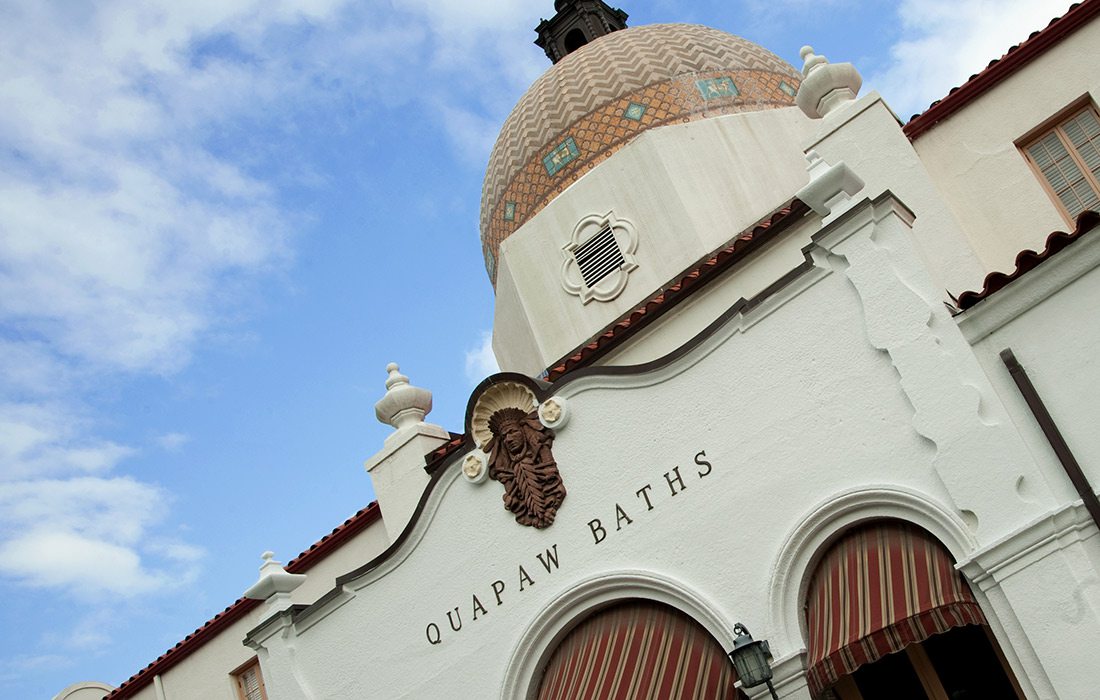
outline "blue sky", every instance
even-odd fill
[[[495,133],[522,92],[549,64],[533,42],[536,20],[554,12],[551,0],[300,0],[0,1],[0,348],[0,629],[0,696],[44,699],[78,679],[120,683],[235,599],[255,580],[263,549],[287,561],[374,498],[362,462],[379,448],[389,429],[373,418],[390,360],[435,396],[431,420],[458,432],[469,391],[492,367],[485,348],[494,298],[482,266],[477,227],[481,180]],[[1067,8],[1068,1],[1032,0],[622,0],[633,24],[697,21],[758,41],[795,65],[805,42],[834,61],[851,61],[906,119]]]

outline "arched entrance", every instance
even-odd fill
[[[878,520],[858,526],[843,535],[824,553],[811,578],[806,606],[808,638],[808,680],[813,697],[846,700],[1023,700],[1023,695],[989,629],[980,606],[943,545],[926,531],[899,520]]]
[[[542,678],[537,696],[539,700],[731,700],[745,698],[734,686],[736,677],[724,650],[702,626],[678,610],[654,601],[629,600],[602,609],[585,619],[568,633],[551,655]]]

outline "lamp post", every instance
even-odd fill
[[[779,700],[771,681],[773,675],[769,663],[771,656],[769,645],[766,640],[755,641],[748,630],[742,623],[735,623],[734,632],[737,636],[734,643],[734,648],[728,655],[735,668],[743,687],[749,688],[762,684],[766,684],[774,700]]]

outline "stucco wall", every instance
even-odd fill
[[[1097,428],[1096,398],[1100,395],[1100,360],[1096,349],[1100,346],[1100,325],[1095,321],[1100,305],[1100,231],[1094,231],[960,317],[964,330],[973,338],[975,350],[993,384],[1009,406],[1033,453],[1045,464],[1050,483],[1067,501],[1078,498],[998,354],[1009,347],[1023,366],[1081,466],[1096,488],[1100,486],[1100,432]]]
[[[963,233],[959,222],[935,185],[935,174],[928,170],[903,133],[895,116],[877,93],[871,92],[816,123],[819,132],[803,146],[815,151],[829,164],[844,162],[865,184],[864,195],[873,197],[887,190],[894,193],[916,216],[913,226],[913,239],[925,268],[939,290],[957,291],[979,287],[986,272]]]
[[[788,200],[807,181],[806,164],[799,145],[815,127],[795,107],[732,115],[649,130],[582,177],[501,244],[493,346],[502,369],[535,375],[634,306],[705,253],[717,248]],[[613,211],[616,217],[630,221],[638,233],[637,269],[631,273],[625,290],[613,301],[584,303],[564,290],[559,275],[565,246],[578,223],[587,216]]]
[[[256,656],[255,652],[241,643],[246,634],[270,614],[262,604],[230,626],[161,676],[166,700],[237,700],[238,696],[230,672]],[[295,604],[310,604],[332,588],[336,577],[358,567],[384,550],[388,543],[383,522],[378,519],[308,571],[306,581],[291,595]],[[159,700],[151,683],[135,696],[139,700]],[[253,582],[249,580],[242,588]]]
[[[1091,22],[1068,37],[914,141],[914,148],[971,240],[987,271],[1012,269],[1015,255],[1024,248],[1041,249],[1043,240],[1053,230],[1066,230],[1067,224],[1014,142],[1083,96],[1090,96],[1094,105],[1100,93],[1100,73],[1094,68],[1100,64],[1100,22]]]
[[[703,289],[694,293],[685,301],[626,343],[599,360],[599,365],[635,365],[655,360],[674,351],[682,345],[685,339],[693,337],[721,315],[738,299],[751,299],[760,294],[773,283],[805,262],[803,247],[810,245],[810,235],[820,229],[820,216],[809,215],[739,263],[734,273],[725,275]]]
[[[501,506],[499,483],[467,484],[453,463],[431,494],[411,536],[392,559],[352,580],[296,621],[273,622],[253,639],[270,655],[272,700],[314,697],[437,697],[441,687],[454,697],[523,697],[558,633],[584,611],[616,597],[643,596],[666,600],[691,613],[725,646],[732,644],[732,623],[743,620],[759,637],[769,637],[779,667],[797,669],[784,677],[783,697],[808,698],[800,676],[802,587],[817,547],[841,527],[863,518],[888,515],[910,519],[936,533],[960,562],[972,567],[980,599],[1022,683],[1035,697],[1076,697],[1091,681],[1083,671],[1100,639],[1097,611],[1081,604],[1076,584],[1062,575],[1081,563],[1055,543],[1039,554],[1028,554],[1031,541],[1058,542],[1038,533],[1063,504],[1049,489],[966,341],[940,302],[938,290],[920,261],[911,217],[901,204],[887,196],[860,203],[815,238],[814,267],[751,312],[690,343],[685,355],[640,375],[594,374],[552,388],[569,403],[569,424],[557,433],[553,451],[569,493],[553,526],[544,531],[518,526]],[[1078,605],[1073,624],[1052,620],[1033,645],[1020,622],[1033,622],[1044,607]]]

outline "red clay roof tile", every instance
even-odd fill
[[[1019,252],[1015,260],[1015,269],[1010,273],[994,272],[986,275],[981,291],[966,291],[957,296],[956,305],[961,311],[965,311],[995,293],[1033,269],[1077,240],[1100,224],[1100,214],[1094,211],[1086,211],[1077,217],[1075,230],[1069,233],[1058,231],[1053,232],[1047,237],[1043,251],[1038,253],[1030,249]]]
[[[183,660],[227,627],[257,607],[262,601],[247,599],[242,597],[213,617],[203,625],[127,680],[105,697],[105,700],[119,700],[132,697],[143,688],[153,682],[153,677],[166,671]],[[285,568],[291,573],[304,573],[321,561],[349,539],[380,518],[381,512],[376,501],[358,512],[288,563]]]
[[[1100,0],[1086,0],[1071,5],[1064,15],[1051,20],[1047,27],[1033,33],[1024,41],[1008,49],[1004,56],[989,63],[983,70],[969,78],[965,83],[950,90],[947,96],[933,103],[923,113],[913,116],[902,130],[912,141],[1006,78],[1070,34],[1087,23],[1100,13]]]
[[[739,234],[726,245],[704,258],[670,284],[611,325],[592,340],[578,348],[560,360],[546,371],[547,381],[555,381],[568,373],[591,363],[611,350],[628,337],[661,316],[691,294],[695,289],[704,286],[721,272],[742,258],[765,238],[763,234],[778,225],[796,221],[810,209],[797,198],[760,222]]]

